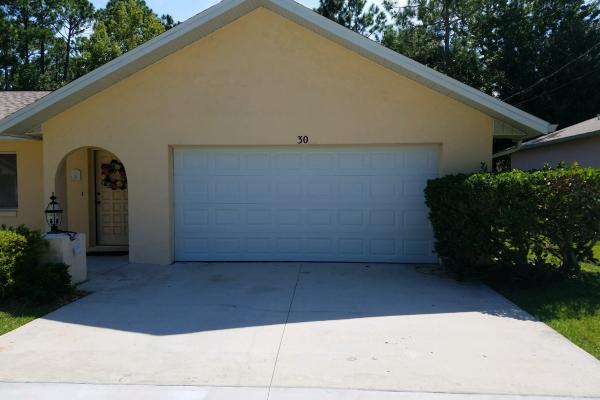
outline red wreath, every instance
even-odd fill
[[[110,188],[113,190],[125,190],[127,187],[127,178],[125,169],[123,165],[119,160],[113,160],[109,163],[101,165],[101,182],[103,186]]]

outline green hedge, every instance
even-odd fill
[[[539,171],[525,172],[517,170],[498,173],[486,172],[452,175],[429,181],[425,193],[436,240],[436,250],[444,266],[462,275],[483,275],[500,269],[515,271],[524,275],[537,271],[555,270],[566,276],[576,274],[580,268],[580,263],[593,258],[592,249],[596,241],[600,240],[600,169],[572,167],[547,168]]]
[[[47,243],[39,232],[30,230],[24,227],[10,228],[3,226],[0,230],[0,299],[13,298],[18,298],[38,303],[51,302],[65,296],[72,294],[73,290],[68,272],[68,265],[53,263],[47,263],[43,261],[47,248]]]

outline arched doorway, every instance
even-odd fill
[[[128,251],[129,237],[128,183],[126,169],[124,164],[119,157],[109,150],[95,147],[85,147],[73,151],[66,155],[59,165],[55,179],[56,193],[65,210],[65,216],[62,228],[71,231],[87,234],[88,249],[92,251]]]

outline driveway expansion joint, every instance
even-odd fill
[[[274,363],[273,369],[268,388],[266,400],[269,400],[271,395],[271,389],[274,379],[276,371],[278,361],[284,337],[293,305],[294,300],[296,292],[302,271],[303,264],[299,262],[296,276],[296,280],[294,286],[290,300],[289,306],[279,343]]]

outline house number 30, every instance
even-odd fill
[[[308,144],[309,142],[309,137],[307,136],[297,136],[297,144]]]

